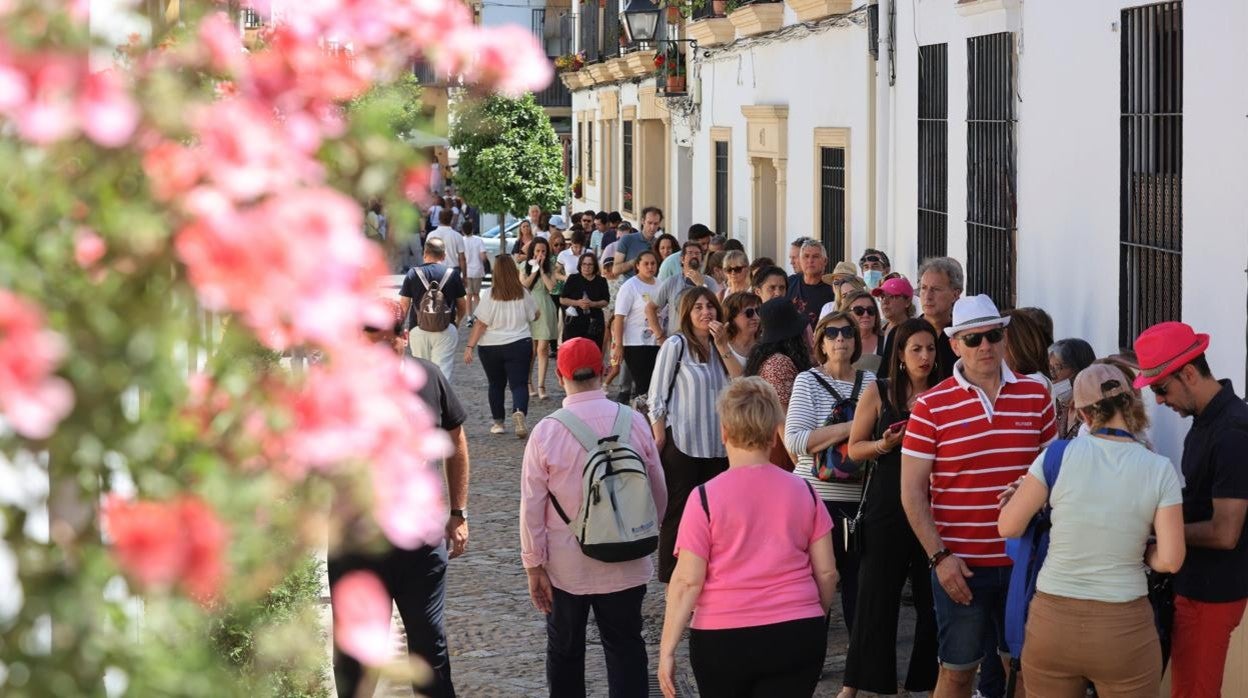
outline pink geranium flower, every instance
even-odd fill
[[[64,356],[64,346],[60,336],[45,329],[42,314],[36,306],[0,288],[0,412],[16,432],[29,438],[39,439],[48,437],[73,406],[73,394],[68,382],[54,375],[54,370]]]
[[[342,651],[369,666],[385,665],[393,653],[390,641],[391,598],[382,582],[372,572],[354,571],[343,575],[331,589],[335,642]]]
[[[111,549],[121,568],[144,589],[165,590],[179,583],[191,597],[207,605],[218,596],[225,573],[224,552],[228,538],[226,528],[211,508],[201,500],[189,496],[166,502],[124,500],[114,494],[105,501],[102,512],[105,532],[111,542]]]

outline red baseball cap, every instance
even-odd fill
[[[880,297],[887,295],[913,297],[915,291],[909,281],[904,278],[897,277],[885,281],[878,287],[871,292],[873,296]]]
[[[1135,388],[1140,389],[1158,382],[1177,371],[1192,360],[1206,351],[1210,341],[1210,334],[1198,334],[1187,324],[1175,321],[1169,321],[1160,323],[1148,328],[1137,337],[1134,344],[1140,371],[1133,384]]]
[[[557,371],[560,376],[566,379],[571,379],[576,372],[586,368],[592,369],[595,375],[601,375],[603,368],[603,359],[601,349],[592,341],[583,337],[578,337],[564,342],[559,346],[557,356]]]

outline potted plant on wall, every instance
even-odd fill
[[[677,45],[673,42],[663,52],[656,55],[654,61],[659,79],[665,82],[665,92],[670,93],[684,93],[686,89],[686,68],[683,57],[680,53]]]
[[[577,176],[573,181],[571,186],[573,198],[577,199],[581,199],[583,195],[583,183],[581,177]]]

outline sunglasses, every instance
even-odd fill
[[[758,309],[755,307],[750,307],[743,310],[742,313],[747,319],[751,319],[755,318],[758,314]]]
[[[851,308],[851,311],[857,316],[861,317],[867,315],[874,317],[878,315],[878,309],[874,306],[856,306]]]
[[[863,263],[878,263],[883,264],[883,260],[879,257],[874,255],[864,257],[860,260],[860,264]]]
[[[728,273],[740,273],[747,268],[744,266],[727,266],[723,269]]]
[[[1177,375],[1172,375],[1160,383],[1149,386],[1154,395],[1161,397],[1165,397],[1168,393],[1169,390],[1167,385],[1175,379]]]
[[[996,328],[986,332],[963,335],[960,339],[965,346],[973,348],[980,346],[984,339],[987,339],[990,344],[997,344],[1003,340],[1006,331],[1002,328]]]
[[[829,327],[825,328],[824,333],[825,338],[830,339],[835,339],[838,335],[842,338],[848,340],[852,339],[857,332],[856,328],[849,326],[842,327]]]

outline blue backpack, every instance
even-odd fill
[[[1021,657],[1025,634],[1025,626],[1030,602],[1035,593],[1038,575],[1046,557],[1050,541],[1051,519],[1051,508],[1047,501],[1045,506],[1034,516],[1021,537],[1008,539],[1006,543],[1006,553],[1014,561],[1007,598],[1005,616],[1005,640],[1011,656],[1011,670],[1006,693],[1007,697],[1013,695],[1017,672],[1021,669]],[[1070,440],[1054,440],[1044,452],[1043,472],[1050,498],[1060,472],[1063,457]]]

